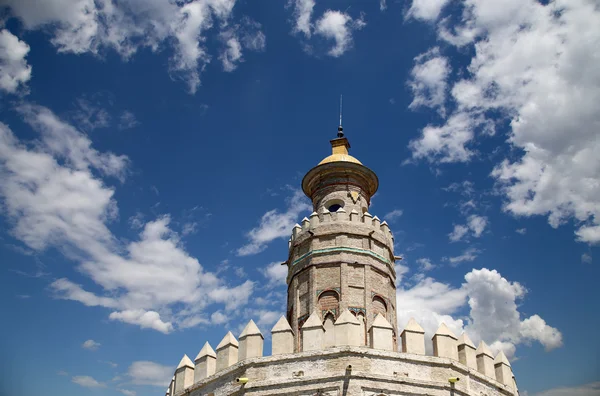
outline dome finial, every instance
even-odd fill
[[[343,129],[342,124],[342,94],[340,94],[340,110],[339,123],[337,136],[340,138],[344,137]]]

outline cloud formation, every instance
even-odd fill
[[[466,330],[473,342],[486,341],[494,351],[503,350],[511,359],[514,355],[517,345],[534,341],[541,343],[548,351],[562,346],[562,335],[559,330],[550,326],[537,314],[522,319],[518,307],[518,302],[523,299],[527,290],[517,282],[511,282],[502,277],[497,271],[484,268],[479,270],[474,269],[465,275],[465,281],[458,289],[429,277],[424,277],[416,284],[409,288],[399,288],[397,293],[398,327],[403,328],[412,316],[425,330],[427,340],[431,338],[442,321],[457,335]],[[459,313],[468,308],[468,314],[461,317]]]
[[[600,69],[588,66],[597,63],[600,58],[600,11],[593,0],[556,0],[545,3],[534,0],[512,0],[501,3],[485,0],[464,0],[457,3],[461,18],[444,18],[437,20],[445,1],[414,0],[408,16],[435,23],[439,39],[472,55],[469,64],[456,70],[460,78],[455,81],[446,80],[451,94],[450,103],[452,110],[440,124],[432,123],[423,128],[419,137],[409,144],[413,159],[423,159],[432,163],[469,162],[477,155],[475,147],[478,142],[495,133],[498,125],[509,124],[505,149],[511,154],[496,164],[491,174],[505,199],[504,210],[516,216],[547,216],[549,224],[555,228],[573,218],[578,227],[574,236],[579,242],[600,243],[600,157],[596,154],[600,149],[597,132],[600,116],[595,104],[600,100]]]
[[[78,271],[99,286],[98,292],[90,292],[68,278],[60,278],[51,283],[50,288],[56,298],[78,301],[89,306],[100,306],[111,309],[110,320],[116,320],[167,333],[177,326],[188,327],[200,323],[201,313],[209,304],[223,304],[227,311],[246,303],[253,289],[253,282],[248,281],[236,286],[230,285],[213,273],[205,271],[196,258],[190,256],[181,243],[179,235],[169,227],[170,216],[164,215],[140,225],[139,238],[124,244],[113,235],[107,225],[119,214],[113,188],[106,186],[101,176],[118,178],[122,180],[126,177],[129,160],[124,156],[100,152],[94,149],[88,137],[56,116],[47,108],[31,105],[22,105],[19,110],[25,121],[41,136],[35,145],[27,146],[16,138],[6,125],[0,124],[0,195],[6,215],[11,223],[11,233],[33,250],[41,251],[50,247],[57,248],[77,264]]]
[[[2,29],[0,32],[0,90],[10,93],[15,93],[19,87],[25,84],[30,80],[32,73],[32,67],[27,62],[25,58],[30,50],[29,45],[14,35],[8,29]]]
[[[312,209],[312,207],[301,190],[295,190],[292,196],[288,198],[287,208],[285,212],[274,209],[267,211],[261,218],[258,226],[247,232],[246,236],[250,241],[246,244],[237,250],[237,256],[245,256],[257,254],[266,249],[268,244],[272,241],[279,238],[289,238],[293,227],[298,220],[299,215]]]
[[[125,60],[130,59],[139,49],[148,48],[155,52],[172,45],[174,50],[169,63],[169,72],[172,77],[186,82],[191,93],[195,93],[200,83],[200,74],[211,59],[205,44],[208,34],[212,32],[211,28],[217,24],[216,35],[232,26],[233,10],[236,0],[193,0],[189,2],[181,3],[158,0],[128,0],[124,1],[104,0],[34,0],[26,2],[19,0],[8,0],[3,2],[9,11],[9,15],[19,19],[27,30],[42,30],[50,35],[50,41],[59,52],[79,54],[88,53],[99,56],[109,50],[113,50]],[[246,45],[240,40],[240,49],[256,50],[256,46]],[[229,59],[234,63],[239,59]]]
[[[82,348],[94,351],[98,349],[99,348],[101,344],[91,339],[88,339],[90,340],[86,340],[82,345]]]
[[[287,4],[287,8],[292,8],[293,23],[292,32],[297,35],[301,34],[305,40],[309,40],[315,35],[320,36],[327,40],[333,40],[335,44],[326,53],[333,57],[339,57],[352,47],[353,40],[352,35],[354,31],[362,29],[366,24],[363,14],[354,20],[348,13],[337,10],[327,9],[316,21],[312,21],[315,2],[314,0],[290,0]],[[305,52],[313,53],[313,47],[306,41],[304,45]]]

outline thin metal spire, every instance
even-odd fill
[[[341,93],[340,95],[340,108],[339,123],[337,136],[340,138],[344,136],[342,124],[342,111],[343,109],[342,104],[343,104],[342,100],[343,98]]]

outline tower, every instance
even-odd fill
[[[325,329],[325,345],[333,346],[333,325],[344,310],[349,310],[360,322],[360,345],[369,345],[368,332],[377,314],[381,314],[393,326],[394,350],[397,346],[396,294],[393,245],[393,237],[386,223],[381,224],[379,218],[371,216],[368,211],[371,199],[378,188],[378,179],[375,173],[348,152],[350,145],[340,125],[337,138],[331,140],[332,153],[306,174],[302,182],[302,190],[313,203],[313,213],[293,230],[289,245],[287,282],[288,286],[287,318],[295,335],[295,351],[302,351],[302,326],[313,312],[317,313]]]
[[[483,341],[477,350],[467,335],[463,333],[459,338],[442,322],[431,340],[433,355],[428,357],[424,330],[413,317],[398,331],[396,303],[394,240],[388,224],[369,213],[370,202],[378,187],[377,175],[348,153],[350,145],[340,124],[337,138],[331,140],[332,154],[306,173],[301,188],[313,203],[313,212],[292,228],[287,261],[287,311],[271,329],[271,355],[263,355],[263,340],[268,340],[253,320],[249,321],[237,340],[230,331],[214,350],[208,342],[199,352],[194,365],[185,355],[174,376],[165,396],[218,396],[247,394],[260,396],[359,395],[367,396],[404,395],[440,396],[457,394],[469,396],[517,396],[518,392],[511,365],[502,352],[494,359],[492,352]]]

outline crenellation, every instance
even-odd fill
[[[187,355],[184,355],[176,369],[174,379],[174,394],[178,393],[191,386],[194,382],[194,364]]]
[[[374,216],[372,220],[372,224],[373,228],[377,231],[380,231],[380,227],[381,223],[380,218],[379,220],[378,216]]]
[[[330,211],[326,209],[324,209],[321,216],[321,222],[324,223],[330,223],[332,220],[332,215]]]
[[[453,360],[459,360],[458,355],[457,338],[453,332],[448,328],[444,322],[442,322],[434,335],[432,339],[434,356],[444,357],[449,358]]]
[[[243,330],[239,337],[239,361],[255,357],[259,357],[263,355],[263,348],[264,338],[258,327],[256,326],[255,322],[251,319]]]
[[[215,352],[208,342],[206,342],[203,347],[195,358],[194,383],[198,382],[216,373],[216,361],[217,357]]]
[[[294,335],[291,327],[289,323],[283,315],[281,317],[272,329],[271,331],[272,337],[272,355],[294,353]]]
[[[320,350],[323,346],[324,328],[320,318],[316,311],[314,310],[302,327],[302,351]]]
[[[394,350],[393,333],[393,327],[381,313],[378,313],[376,317],[373,322],[369,331],[370,339],[370,344],[371,348],[392,351]]]
[[[219,371],[224,369],[238,362],[238,354],[239,344],[231,332],[230,330],[222,340],[217,347],[216,353],[217,357],[216,364],[216,370]]]
[[[302,219],[301,226],[303,232],[306,231],[310,228],[310,220],[306,217],[305,217]]]
[[[494,359],[491,351],[485,342],[481,341],[476,351],[477,370],[484,375],[491,378],[496,378],[495,376]]]
[[[347,213],[344,209],[343,207],[342,207],[338,209],[336,213],[337,221],[349,221],[349,218]]]
[[[475,346],[468,336],[464,331],[457,341],[458,345],[458,357],[460,362],[468,367],[472,369],[477,370],[476,354],[476,350]]]
[[[425,355],[425,350],[424,331],[422,327],[416,322],[414,318],[410,318],[407,324],[401,334],[402,342],[402,352],[423,355]]]
[[[295,241],[298,237],[301,232],[302,229],[300,225],[296,223],[293,228],[292,233],[292,241]]]
[[[317,227],[319,225],[320,221],[319,216],[317,212],[312,212],[310,216],[310,228],[313,229]]]
[[[336,321],[334,329],[335,335],[335,346],[342,346],[346,345],[351,346],[358,346],[362,344],[360,337],[360,323],[358,320],[348,309],[344,309],[343,311]]]
[[[350,217],[349,217],[351,222],[356,222],[360,221],[360,219],[359,212],[354,209],[352,209],[350,213]]]
[[[510,364],[506,356],[502,350],[497,355],[494,361],[495,376],[497,381],[502,383],[507,386],[513,388],[513,378],[512,369]]]
[[[363,223],[368,225],[372,225],[373,217],[369,212],[364,212],[362,217],[362,221]]]

